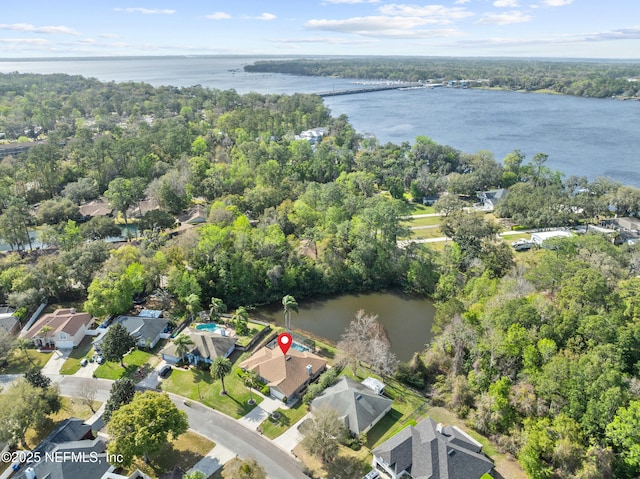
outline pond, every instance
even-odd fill
[[[327,339],[334,343],[338,342],[358,310],[362,309],[368,314],[378,315],[378,319],[385,328],[391,342],[391,349],[401,361],[409,361],[415,352],[424,350],[426,345],[432,338],[431,331],[435,310],[432,302],[427,299],[393,292],[381,292],[355,295],[344,295],[314,300],[299,301],[299,314],[292,313],[292,328],[307,332],[316,337]],[[282,327],[284,323],[282,304],[274,304],[256,309],[252,315],[264,320],[273,322]]]

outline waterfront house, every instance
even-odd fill
[[[79,213],[83,219],[88,220],[94,217],[102,216],[109,217],[113,217],[113,207],[104,199],[98,199],[86,203],[79,207]]]
[[[37,347],[45,348],[54,346],[58,349],[70,349],[78,346],[82,340],[93,321],[92,316],[88,313],[78,313],[74,308],[68,309],[57,309],[52,313],[41,316],[31,327],[24,337],[32,340]],[[41,332],[44,327],[50,328],[50,331]]]
[[[238,338],[207,331],[188,329],[181,334],[186,334],[194,342],[188,348],[184,358],[188,363],[196,365],[202,362],[209,364],[217,357],[228,357],[234,350]],[[161,350],[161,356],[167,363],[174,364],[183,358],[178,357],[174,343],[171,343]]]
[[[430,418],[426,418],[415,426],[405,428],[373,450],[373,467],[394,479],[405,477],[437,479],[479,479],[493,469],[493,462],[482,453],[482,445],[456,426],[443,427]]]
[[[154,348],[161,338],[161,335],[167,331],[169,323],[169,319],[141,316],[119,316],[116,321],[123,325],[127,330],[136,340],[138,348]]]
[[[391,409],[392,400],[379,395],[364,385],[346,376],[342,376],[337,383],[327,389],[312,401],[311,406],[312,411],[322,408],[329,408],[335,410],[347,429],[355,436],[369,431]]]
[[[255,371],[263,382],[270,387],[271,395],[286,402],[298,399],[304,392],[309,384],[316,380],[319,375],[326,369],[326,361],[318,356],[308,351],[300,351],[291,347],[285,356],[277,345],[273,344],[273,348],[265,346],[241,363],[240,367],[244,370]]]

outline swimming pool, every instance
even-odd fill
[[[310,351],[310,349],[298,343],[294,342],[293,342],[291,346],[291,348],[301,352],[305,352]]]
[[[198,330],[202,330],[212,332],[218,332],[220,335],[220,329],[221,329],[218,325],[213,323],[208,323],[210,324],[199,324],[194,327]]]

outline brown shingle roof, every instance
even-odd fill
[[[106,216],[110,216],[113,212],[113,208],[106,200],[100,199],[98,200],[94,200],[83,205],[79,207],[79,212],[82,216],[87,217]]]
[[[57,309],[54,313],[46,314],[36,321],[24,336],[31,339],[39,335],[41,330],[45,326],[49,326],[53,330],[47,335],[51,336],[59,332],[64,332],[70,335],[75,335],[83,324],[88,327],[93,317],[88,313],[72,313],[70,309]]]
[[[327,364],[325,360],[309,352],[301,352],[292,348],[284,356],[279,348],[271,349],[264,347],[240,364],[241,368],[254,371],[267,382],[270,387],[277,387],[285,396],[290,396],[303,386],[309,377],[307,370],[307,365],[312,365],[312,375],[325,368]]]

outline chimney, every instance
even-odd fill
[[[308,376],[312,376],[313,372],[312,369],[312,365],[308,364],[306,367],[306,369]]]
[[[437,432],[443,434],[443,425],[442,423],[438,423],[436,427]]]
[[[74,308],[70,308],[70,314],[72,314],[72,315],[76,313],[76,309]]]
[[[32,467],[28,467],[25,471],[25,475],[26,479],[36,479],[36,476],[35,471]]]

